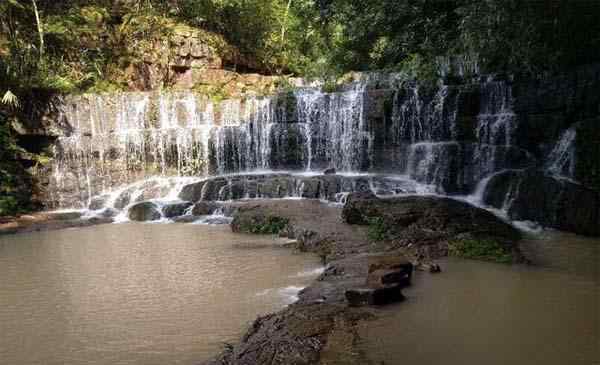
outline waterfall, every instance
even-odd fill
[[[52,185],[57,206],[83,206],[93,197],[149,176],[198,176],[260,170],[309,170],[331,166],[341,171],[356,171],[368,169],[370,165],[372,138],[364,114],[364,88],[359,86],[350,90],[332,94],[314,90],[301,90],[289,95],[266,97],[250,97],[216,103],[191,92],[155,93],[124,93],[116,95],[89,95],[70,98],[63,109],[63,116],[73,127],[73,134],[58,138]]]
[[[397,90],[393,99],[392,128],[393,139],[395,143],[405,142],[411,143],[449,141],[456,139],[456,121],[457,103],[461,94],[455,92],[451,92],[449,86],[443,85],[432,96],[423,91],[418,87],[412,87]]]
[[[364,114],[364,91],[361,87],[350,91],[329,94],[318,91],[306,90],[296,93],[299,122],[306,125],[302,128],[307,142],[305,157],[306,162],[305,167],[309,169],[333,167],[340,171],[359,171],[369,169],[372,147],[372,136],[368,128]]]
[[[279,173],[288,172],[311,174],[330,168],[344,174],[383,174],[421,185],[409,190],[445,194],[467,194],[475,189],[481,180],[505,169],[522,169],[530,166],[534,160],[530,154],[516,146],[518,120],[514,112],[511,85],[503,81],[488,81],[474,86],[441,85],[433,89],[409,85],[398,86],[396,81],[379,76],[365,78],[337,92],[326,92],[317,88],[303,88],[266,97],[252,96],[218,102],[190,91],[155,93],[124,93],[113,95],[87,95],[67,98],[61,113],[74,132],[58,138],[50,188],[57,207],[81,207],[93,204],[93,198],[139,184],[142,188],[129,189],[112,204],[117,210],[137,199],[167,196],[155,193],[136,196],[134,192],[155,190],[165,192],[184,177],[203,178],[220,175]],[[572,133],[566,133],[551,154],[550,171],[566,171],[572,163],[564,162],[570,154]],[[375,181],[366,188],[385,195],[396,194],[400,190]],[[283,195],[305,196],[310,184],[302,181],[301,186],[285,187]],[[223,197],[240,190],[249,191],[249,196],[256,196],[255,187],[242,189],[230,183],[228,188],[221,186]],[[140,181],[163,181],[150,189]],[[331,188],[324,182],[323,189]]]
[[[577,133],[575,128],[568,128],[562,135],[547,158],[546,170],[552,174],[560,177],[573,178],[575,174],[575,144]]]

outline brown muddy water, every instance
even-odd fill
[[[318,275],[319,260],[311,255],[300,255],[280,246],[281,239],[233,234],[228,226],[142,224],[122,224],[0,237],[0,365],[40,364],[132,364],[196,364],[218,353],[226,341],[237,341],[252,320],[258,315],[276,311],[293,301],[298,289],[307,285]]]
[[[360,334],[363,339],[360,348],[374,364],[473,365],[537,365],[600,365],[600,241],[553,232],[535,238],[527,239],[522,245],[523,250],[538,266],[514,266],[450,259],[442,263],[443,273],[436,275],[417,272],[412,287],[404,291],[408,298],[405,302],[378,310],[380,319],[361,325]]]

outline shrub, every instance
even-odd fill
[[[510,251],[498,243],[497,241],[488,239],[458,239],[453,241],[449,242],[449,255],[452,256],[470,259],[482,260],[508,264],[513,261],[513,256]]]
[[[382,241],[386,239],[388,235],[388,230],[382,217],[377,217],[367,218],[368,226],[368,238],[372,241]]]

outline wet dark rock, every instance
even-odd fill
[[[104,218],[113,218],[119,215],[119,211],[115,209],[111,208],[106,208],[101,212],[100,216]]]
[[[162,211],[165,218],[172,218],[184,215],[189,208],[194,204],[190,202],[183,202],[181,203],[173,203],[163,206]]]
[[[201,181],[199,182],[190,184],[183,187],[179,195],[179,198],[184,201],[195,202],[199,201],[202,197],[202,190],[205,184],[205,181]]]
[[[577,123],[576,127],[575,158],[575,178],[585,186],[600,193],[600,118],[593,118]]]
[[[510,225],[504,222],[488,211],[473,206],[467,203],[448,198],[420,196],[380,199],[368,193],[350,194],[341,216],[347,223],[368,225],[371,218],[380,218],[392,233],[398,234],[411,228],[423,231],[436,232],[448,237],[468,233],[477,237],[492,237],[508,243],[513,243],[520,238],[520,233]]]
[[[201,201],[195,204],[192,210],[192,215],[197,216],[201,216],[213,214],[219,207],[219,205],[213,202]]]
[[[397,283],[405,285],[403,286],[409,285],[412,277],[413,269],[413,265],[406,256],[402,255],[395,256],[393,255],[386,255],[384,256],[377,256],[369,257],[368,264],[369,264],[367,282],[369,284],[388,284]]]
[[[393,284],[397,284],[403,287],[410,285],[410,273],[403,270],[385,270],[381,269],[370,272],[367,278],[367,285],[370,287],[377,287],[385,285]]]
[[[109,195],[103,195],[96,197],[92,198],[88,207],[88,209],[93,210],[99,210],[105,207],[105,205],[107,201],[110,197]]]
[[[128,216],[130,220],[143,222],[144,221],[153,221],[161,219],[162,215],[161,214],[160,209],[155,203],[149,202],[140,202],[142,203],[137,203],[130,207],[128,212]]]
[[[321,181],[316,178],[307,178],[305,179],[300,179],[298,182],[299,190],[299,194],[301,198],[315,199],[319,198],[320,188]]]
[[[133,192],[132,188],[124,191],[116,198],[114,205],[114,208],[118,209],[122,209],[129,205],[131,201],[131,197]]]
[[[400,284],[392,284],[388,285],[383,285],[379,287],[374,287],[354,289],[347,290],[345,294],[349,305],[353,307],[368,306],[372,305],[377,306],[385,305],[395,303],[404,300],[404,296],[402,293]]]
[[[277,95],[276,102],[275,118],[278,123],[296,123],[299,121],[297,109],[297,100],[295,94],[292,92],[285,93],[281,93]]]
[[[306,148],[307,142],[304,133],[304,126],[297,124],[276,124],[271,127],[270,140],[271,151],[270,152],[270,165],[272,169],[289,170],[300,170],[304,168],[304,157],[306,154]]]
[[[543,171],[533,170],[525,171],[508,171],[494,176],[489,182],[484,198],[484,203],[499,208],[507,208],[510,219],[517,220],[529,220],[538,222],[542,225],[580,234],[596,236],[600,235],[600,194],[579,184],[563,179],[547,175]]]
[[[214,360],[206,363],[208,365],[239,364],[249,365],[256,364],[303,365],[316,364],[320,357],[320,353],[325,345],[328,336],[335,327],[336,318],[343,318],[348,317],[341,305],[315,304],[293,305],[278,313],[258,318],[251,326],[239,345],[230,347]]]
[[[229,184],[225,178],[214,178],[216,179],[211,179],[205,182],[205,183],[201,190],[201,200],[206,201],[214,201],[219,200],[219,194],[222,188]]]
[[[319,194],[318,198],[325,199],[329,201],[337,201],[337,194],[342,193],[342,185],[340,176],[334,175],[325,175],[318,178],[320,182],[319,187]]]
[[[232,182],[227,185],[223,186],[219,193],[218,200],[223,201],[233,200],[237,200],[245,198],[248,193],[249,195],[249,184],[245,181],[235,181],[237,182]],[[256,184],[250,183],[251,186]]]
[[[336,169],[334,168],[329,168],[323,171],[324,176],[325,175],[332,175],[336,174]]]

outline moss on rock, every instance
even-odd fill
[[[481,260],[507,264],[512,263],[514,260],[513,254],[506,247],[491,239],[483,239],[464,238],[452,240],[448,243],[449,255],[463,258]]]
[[[269,215],[262,215],[246,214],[243,212],[235,215],[231,225],[233,232],[257,234],[278,234],[286,229],[289,223],[289,219],[281,217]]]

